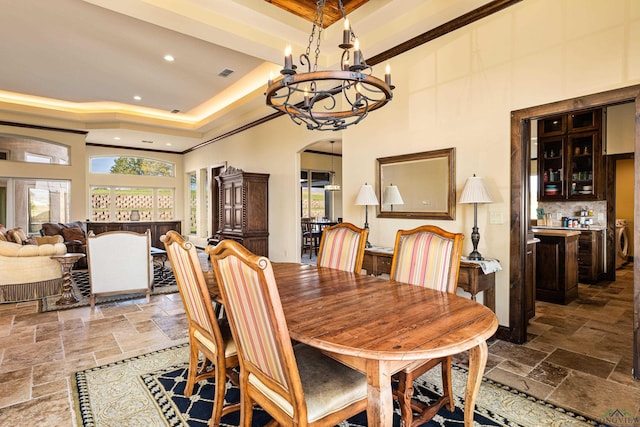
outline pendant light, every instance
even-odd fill
[[[331,163],[330,180],[330,184],[325,185],[324,188],[325,191],[340,191],[341,189],[340,185],[336,185],[334,181],[335,181],[334,158],[334,145],[335,141],[330,141],[331,145]]]

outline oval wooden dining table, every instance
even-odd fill
[[[469,351],[469,369],[465,395],[464,426],[472,426],[476,398],[484,371],[488,354],[486,340],[494,334],[498,326],[496,315],[485,306],[464,297],[374,277],[310,265],[293,263],[273,263],[274,273],[291,338],[319,349],[345,364],[366,374],[368,386],[367,420],[369,426],[393,426],[393,401],[390,376],[414,361],[446,356]],[[215,294],[216,288],[214,283],[210,288]]]

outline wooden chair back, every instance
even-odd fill
[[[324,228],[321,239],[317,261],[317,266],[331,268],[358,273],[361,271],[364,258],[364,252],[369,229],[360,228],[350,223],[343,223],[345,222]]]
[[[225,384],[228,376],[235,384],[239,383],[237,374],[231,369],[239,365],[235,343],[230,336],[230,330],[225,334],[220,328],[196,249],[192,243],[184,240],[180,234],[172,230],[160,238],[164,244],[184,306],[188,322],[190,349],[190,358],[189,369],[185,393],[187,397],[191,396],[195,383],[207,378],[216,377],[213,412],[209,426],[219,425],[221,417],[225,414],[240,409],[238,404],[224,406]],[[200,372],[198,367],[200,353],[204,354],[204,358]],[[206,360],[212,361],[215,369],[209,370]]]
[[[390,276],[392,280],[430,288],[454,294],[457,284],[461,252],[464,235],[460,233],[452,233],[435,226],[424,225],[410,230],[401,230],[397,232]],[[451,356],[415,362],[403,369],[395,375],[399,382],[393,393],[398,400],[401,412],[402,426],[415,427],[422,425],[432,418],[445,405],[451,412],[454,408],[451,377]],[[442,379],[442,395],[429,404],[413,401],[414,388],[413,380],[439,364],[441,365]]]
[[[240,425],[250,426],[253,403],[257,403],[274,418],[275,422],[281,425],[314,426],[332,426],[362,411],[366,406],[367,389],[364,375],[334,360],[309,346],[298,344],[295,351],[289,334],[271,263],[267,258],[254,255],[236,241],[224,240],[214,247],[206,247],[213,265],[216,278],[238,349],[240,360],[241,418]]]
[[[222,348],[223,343],[216,316],[214,312],[211,298],[199,260],[195,246],[190,242],[186,241],[175,231],[170,231],[165,235],[161,237],[165,247],[184,306],[190,328],[192,327],[199,332],[208,335],[218,348]]]
[[[212,248],[208,248],[219,288],[224,302],[226,311],[237,343],[241,366],[241,387],[267,389],[298,410],[306,412],[298,369],[270,261],[266,258],[255,255],[239,244],[230,240],[225,240]],[[271,399],[262,398],[260,393],[250,393],[255,400],[269,412],[276,406]],[[249,377],[255,378],[252,383],[248,382]]]
[[[463,233],[452,233],[435,226],[425,225],[409,230],[398,230],[395,243],[390,276],[392,280],[410,284],[428,287],[434,289],[451,293],[455,292],[457,285],[462,244],[464,237]]]
[[[91,233],[87,236],[87,260],[91,292],[90,304],[94,306],[95,296],[145,292],[147,299],[149,298],[153,274],[152,262],[150,252],[150,229],[143,234],[125,231],[114,231],[102,233],[98,235]]]

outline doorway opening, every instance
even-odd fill
[[[516,343],[525,343],[527,334],[526,291],[525,285],[526,265],[526,246],[529,227],[530,161],[531,121],[543,117],[583,109],[602,107],[630,102],[635,104],[634,152],[640,152],[640,85],[629,87],[557,102],[511,112],[511,231],[510,254],[510,308],[508,331],[501,331],[500,337]],[[633,333],[634,345],[634,378],[640,379],[640,304],[634,304],[634,329]],[[614,245],[615,207],[607,203],[607,224],[606,245]],[[634,216],[640,214],[640,164],[634,164],[635,183],[634,198]],[[640,295],[640,266],[634,263],[634,295]],[[614,182],[613,178],[607,177],[606,194],[612,194],[616,191],[611,188]],[[638,234],[634,229],[634,241],[638,240]],[[608,263],[615,262],[612,258]]]

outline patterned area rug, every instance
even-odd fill
[[[188,345],[182,345],[79,372],[74,375],[74,396],[78,426],[207,426],[212,409],[213,384],[211,380],[197,383],[192,397],[188,398],[183,395],[188,365]],[[563,426],[598,426],[598,423],[542,401],[498,383],[484,379],[478,397],[474,418],[475,426]],[[444,408],[424,427],[447,426],[459,426],[463,424],[464,393],[467,373],[463,368],[453,367],[453,390],[463,395],[455,395],[455,410],[452,414]],[[439,392],[439,369],[435,369],[416,380],[416,394],[420,400],[431,401]],[[263,426],[272,418],[260,408],[256,406],[253,417],[253,426]],[[341,427],[352,427],[367,426],[364,412],[340,424]],[[223,417],[221,426],[239,426],[239,411]],[[227,382],[227,392],[225,398],[228,402],[239,402],[238,389]],[[400,426],[399,408],[395,405],[394,426]]]
[[[86,306],[90,304],[90,291],[89,274],[87,270],[80,270],[71,272],[74,280],[73,287],[74,296],[80,301],[78,303],[66,305],[55,305],[61,295],[56,295],[43,298],[41,311],[44,312]],[[153,286],[151,292],[152,295],[179,292],[171,268],[165,267],[158,264],[154,264],[154,277]],[[96,304],[133,299],[145,298],[145,293],[133,293],[110,296],[96,297]]]

